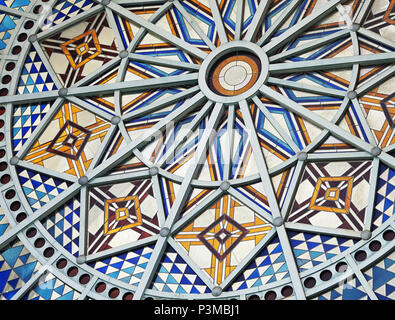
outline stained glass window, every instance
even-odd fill
[[[395,300],[395,64],[395,0],[345,0],[0,0],[0,299],[27,300],[148,299]]]

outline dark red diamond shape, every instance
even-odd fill
[[[216,258],[221,261],[239,244],[249,231],[227,215],[223,215],[215,221],[205,229],[197,236],[199,240],[203,243]],[[223,221],[225,220],[232,225],[241,232],[232,244],[221,254],[206,240],[206,234],[215,228],[219,224]],[[226,242],[226,240],[232,235],[229,231],[223,228],[214,235],[215,239],[222,244]],[[223,233],[226,237],[221,237]]]
[[[228,230],[222,229],[214,235],[215,239],[221,243],[221,244],[225,243],[227,239],[231,236],[231,234]]]
[[[64,125],[54,138],[46,150],[49,152],[68,158],[73,160],[77,160],[79,158],[91,135],[91,131],[90,131],[75,123],[69,120],[67,120]],[[72,133],[67,133],[66,139],[61,140],[62,135],[66,132],[74,130],[81,133],[77,135]],[[76,153],[74,147],[76,142],[81,139],[83,140]],[[67,147],[69,148],[70,153],[59,150],[60,146]]]
[[[78,137],[70,133],[62,143],[64,145],[70,147],[74,147],[77,141],[78,141]]]

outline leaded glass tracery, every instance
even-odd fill
[[[252,296],[268,299],[394,299],[395,122],[394,91],[395,34],[394,1],[348,0],[183,0],[23,1],[17,0],[0,3],[0,66],[2,70],[0,130],[1,181],[0,246],[0,298],[5,299],[132,299],[159,298],[182,299],[247,299]]]

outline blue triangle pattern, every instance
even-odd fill
[[[243,273],[239,275],[232,285],[229,287],[228,291],[236,291],[245,288],[249,288],[263,285],[289,277],[289,273],[282,248],[280,243],[278,237],[274,237],[252,262],[247,266]]]
[[[32,47],[26,59],[22,70],[17,89],[17,94],[25,94],[57,90],[57,88],[53,80],[49,74],[42,61],[38,54],[33,47]]]
[[[58,242],[72,254],[75,256],[78,256],[79,249],[80,223],[80,206],[79,197],[75,197],[68,202],[46,218],[42,222],[49,232],[56,240]]]
[[[372,288],[378,299],[383,300],[395,300],[395,294],[394,290],[395,286],[395,253],[393,252],[388,256],[369,269],[364,272],[365,277]]]
[[[290,241],[298,266],[300,272],[307,270],[321,263],[346,250],[355,244],[357,242],[351,239],[306,233],[290,232],[288,234]]]
[[[0,5],[15,9],[16,9],[20,11],[25,11],[26,8],[30,3],[32,1],[28,0],[16,0],[12,1],[0,0]]]
[[[339,287],[335,288],[314,299],[321,300],[370,300],[362,285],[356,278],[349,280],[345,284],[341,284]]]
[[[377,229],[379,227],[391,217],[395,214],[395,170],[391,169],[388,167],[382,164],[379,171],[379,177],[377,185],[377,190],[376,194],[375,207],[373,217],[373,222],[372,226],[373,230]]]
[[[72,184],[67,182],[60,179],[54,178],[47,175],[43,174],[30,170],[22,168],[18,168],[17,171],[20,183],[23,190],[27,199],[30,204],[33,211],[37,210],[68,188]]]
[[[54,275],[49,273],[32,288],[23,298],[25,300],[75,300],[79,298],[80,293],[74,290],[68,286],[63,282],[55,277]]]
[[[16,23],[19,18],[2,13],[0,15],[0,52],[6,48],[8,40],[11,36],[11,30],[14,30],[16,26]]]
[[[21,242],[17,241],[12,243],[9,247],[2,251],[0,255],[0,296],[6,299],[11,299],[27,281],[29,281],[40,266],[39,262],[35,259]]]
[[[151,256],[154,246],[151,245],[146,247],[124,253],[114,257],[95,262],[90,264],[90,266],[98,271],[107,275],[111,277],[127,283],[133,285],[138,285],[140,281],[149,260]]]
[[[174,249],[169,245],[162,258],[161,262],[155,274],[152,289],[159,291],[166,292],[190,294],[197,293],[207,293],[212,292],[202,280]]]
[[[0,214],[0,236],[1,236],[5,233],[9,226],[8,220],[7,219],[4,214]]]
[[[73,17],[85,11],[93,6],[93,1],[89,0],[58,0],[52,10],[52,14],[48,16],[47,20],[44,23],[43,30],[45,30],[52,26],[56,25]]]

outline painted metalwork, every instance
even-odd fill
[[[83,0],[11,0],[0,3],[0,67],[2,71],[0,90],[0,171],[0,299],[250,299],[394,299],[395,171],[395,44],[394,1],[348,0],[168,0],[109,1]]]

